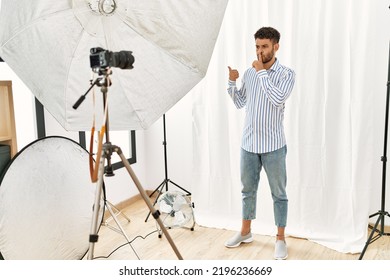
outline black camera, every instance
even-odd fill
[[[125,51],[115,52],[109,51],[99,47],[95,48],[91,48],[90,53],[90,64],[92,69],[98,69],[96,68],[103,69],[109,67],[116,67],[122,69],[133,69],[133,64],[135,60],[134,56],[133,56],[131,51]]]

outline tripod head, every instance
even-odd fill
[[[108,89],[107,88],[112,85],[112,83],[108,76],[112,74],[112,72],[111,68],[102,69],[98,68],[93,69],[93,71],[99,75],[93,82],[91,79],[91,85],[87,91],[86,92],[86,93],[81,96],[72,107],[73,109],[77,110],[77,109],[85,99],[87,95],[92,89],[95,85],[102,88],[101,89],[102,93],[107,93]],[[105,99],[107,98],[104,98],[104,105],[105,103]]]

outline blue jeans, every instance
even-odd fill
[[[287,180],[286,171],[286,161],[287,147],[285,146],[277,150],[267,153],[258,154],[249,152],[241,148],[241,181],[243,186],[242,191],[242,214],[244,220],[252,220],[256,218],[256,214],[257,192],[260,179],[260,173],[263,166],[267,175],[273,200],[275,225],[278,227],[286,227],[288,203],[286,191],[286,184]]]

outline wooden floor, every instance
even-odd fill
[[[149,210],[141,198],[126,207],[121,212],[132,221],[128,222],[122,214],[117,217],[132,245],[127,245],[125,237],[121,234],[106,226],[102,225],[99,231],[99,241],[95,244],[94,259],[127,260],[175,260],[177,257],[166,237],[159,238],[155,220],[151,217],[145,222]],[[225,247],[223,243],[235,233],[227,230],[208,228],[196,225],[193,231],[186,228],[175,228],[168,231],[184,260],[272,260],[274,245],[274,237],[258,235],[254,235],[254,241],[250,244],[244,244],[237,248],[230,249]],[[289,255],[288,260],[357,260],[361,254],[349,254],[341,253],[304,239],[289,237],[287,241]],[[390,260],[390,236],[383,236],[369,245],[364,255],[364,260]],[[108,224],[115,226],[114,220]]]

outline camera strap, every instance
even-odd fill
[[[93,118],[93,122],[91,130],[90,142],[89,163],[90,174],[91,180],[92,182],[96,182],[98,178],[98,172],[100,164],[102,153],[103,141],[106,130],[106,123],[108,112],[108,102],[106,99],[104,110],[104,116],[102,126],[100,131],[98,134],[98,144],[96,157],[95,164],[94,161],[93,155],[94,145],[94,139],[96,118],[95,114],[95,110],[94,111]],[[93,89],[93,107],[95,108],[95,92]],[[105,79],[109,79],[108,74]],[[111,81],[109,81],[110,85]],[[106,98],[108,99],[108,95]]]

